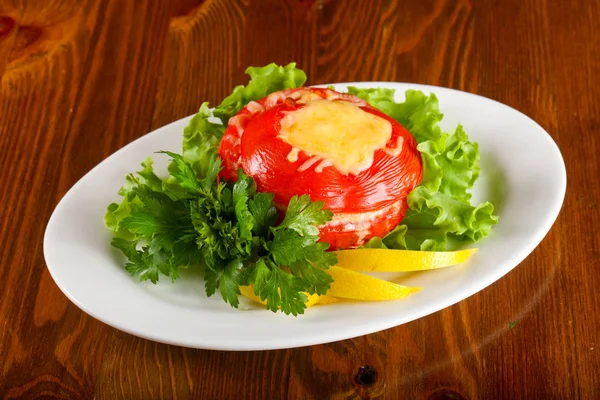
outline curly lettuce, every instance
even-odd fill
[[[411,132],[416,139],[423,162],[423,181],[407,197],[409,208],[400,225],[382,239],[374,238],[365,247],[380,247],[402,249],[437,251],[447,250],[449,246],[457,241],[476,241],[488,235],[498,220],[491,202],[486,202],[476,205],[471,204],[471,190],[480,173],[478,144],[469,140],[461,125],[452,132],[444,132],[439,125],[444,115],[439,111],[439,103],[435,94],[425,95],[422,91],[407,90],[405,102],[400,103],[394,102],[395,91],[391,89],[365,89],[350,87],[349,92],[365,100],[399,122]]]
[[[188,125],[184,130],[183,149],[183,156],[185,161],[190,163],[202,178],[209,163],[209,159],[216,149],[223,135],[229,119],[235,115],[246,105],[251,101],[257,101],[274,92],[302,86],[306,80],[306,75],[303,70],[296,68],[295,62],[282,67],[272,63],[263,67],[248,67],[245,72],[252,78],[246,86],[240,85],[234,88],[233,92],[211,111],[207,102],[203,103],[198,112],[190,121]]]

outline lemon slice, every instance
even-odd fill
[[[338,262],[337,266],[346,269],[354,271],[381,272],[398,272],[427,270],[440,268],[462,263],[477,251],[476,248],[457,251],[441,252],[401,250],[381,249],[368,248],[364,249],[357,249],[336,251]]]
[[[332,276],[334,280],[328,292],[329,296],[358,300],[375,301],[400,299],[405,297],[422,289],[421,288],[409,287],[397,284],[356,272],[338,266],[334,266],[329,268],[326,272]]]
[[[336,303],[342,300],[329,295],[323,295],[311,294],[305,293],[307,300],[305,304],[307,308],[319,304],[327,304]],[[253,285],[248,286],[240,286],[239,288],[242,295],[256,302],[266,305],[266,301],[261,300],[260,297],[255,295]]]

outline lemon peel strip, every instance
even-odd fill
[[[306,308],[310,307],[320,304],[318,305],[330,304],[338,302],[343,300],[329,295],[321,295],[304,293],[307,297],[307,301],[305,302]],[[261,300],[260,297],[255,295],[253,285],[247,286],[241,286],[239,287],[241,294],[249,299],[262,304],[266,306],[266,300]]]
[[[342,267],[334,266],[329,268],[326,272],[332,276],[334,280],[328,292],[329,296],[358,300],[371,301],[394,300],[404,298],[413,293],[420,291],[422,288],[410,287],[397,284],[363,274]]]
[[[366,249],[341,250],[336,252],[338,258],[338,262],[337,266],[348,270],[370,272],[397,272],[420,271],[442,268],[462,263],[469,259],[479,249],[475,248],[456,251],[438,252],[366,248]]]

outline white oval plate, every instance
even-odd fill
[[[480,250],[468,263],[441,270],[399,275],[395,281],[424,288],[420,292],[400,301],[342,303],[308,309],[304,315],[296,317],[275,313],[249,305],[239,310],[233,309],[216,296],[206,299],[202,278],[187,272],[174,284],[164,278],[156,285],[130,277],[123,268],[124,259],[110,244],[111,235],[102,223],[107,204],[120,199],[117,193],[128,173],[139,170],[140,162],[158,150],[180,151],[183,131],[190,117],[169,124],[124,147],[98,165],[73,186],[56,208],[48,224],[44,240],[44,252],[49,271],[59,287],[71,301],[88,314],[120,330],[155,341],[191,347],[224,350],[261,350],[307,346],[360,336],[402,324],[445,308],[480,291],[513,269],[537,246],[550,229],[560,210],[566,189],[566,171],[560,152],[551,137],[535,122],[516,110],[487,98],[450,89],[412,84],[381,82],[335,84],[337,90],[344,90],[347,85],[397,89],[397,100],[403,100],[405,89],[416,89],[437,94],[444,115],[443,128],[451,131],[460,121],[471,139],[479,143],[481,154],[481,176],[474,189],[474,201],[489,199],[495,203],[500,219],[491,236],[478,244]],[[154,155],[156,171],[166,171],[167,156]]]

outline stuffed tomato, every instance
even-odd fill
[[[402,125],[356,96],[327,89],[301,87],[273,93],[257,102],[251,102],[230,120],[218,150],[223,162],[222,178],[235,181],[239,167],[255,180],[259,191],[271,192],[278,207],[283,210],[293,196],[308,194],[312,201],[321,201],[335,214],[331,221],[320,227],[320,238],[331,245],[331,249],[353,248],[361,245],[374,236],[383,236],[398,225],[407,210],[406,196],[420,183],[422,175],[422,161],[413,136]]]

